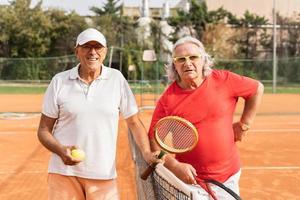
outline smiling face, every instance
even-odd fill
[[[200,80],[204,79],[202,71],[203,72],[204,59],[202,59],[200,52],[201,52],[199,47],[196,44],[192,43],[186,43],[179,45],[174,49],[173,56],[173,62],[176,70],[182,82],[190,82],[198,79]]]
[[[80,65],[84,68],[88,70],[94,71],[100,67],[101,67],[102,64],[106,56],[107,50],[107,48],[103,46],[99,43],[95,41],[90,41],[86,43],[77,47],[76,48],[76,56],[80,62]]]

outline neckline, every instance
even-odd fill
[[[81,65],[79,65],[78,67],[77,74],[78,72],[78,77],[80,80],[81,81],[85,84],[89,86],[95,81],[95,80],[100,79],[101,76],[103,71],[103,65],[100,66],[100,71],[96,78],[92,78],[92,81],[89,82],[84,79],[80,74]]]
[[[183,93],[192,93],[196,91],[200,90],[206,86],[209,76],[207,76],[197,88],[193,89],[184,89],[181,87],[180,86],[177,82],[178,81],[175,81],[175,85],[177,90]]]

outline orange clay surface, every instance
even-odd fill
[[[262,105],[251,129],[247,136],[242,142],[238,144],[242,160],[241,195],[244,200],[300,200],[300,95],[284,94],[273,95],[271,94],[264,95]],[[39,120],[42,101],[42,95],[0,95],[0,150],[1,154],[0,165],[0,200],[47,200],[47,166],[50,153],[39,143],[36,136],[36,132]],[[133,163],[128,145],[127,132],[127,128],[124,120],[120,120],[119,129],[117,160],[118,182],[121,200],[133,200],[137,199],[135,187],[135,172]],[[140,116],[147,127],[149,126],[152,110],[140,112]],[[242,102],[241,100],[238,105],[235,117],[236,121],[241,113]],[[137,96],[137,100],[139,104],[148,105],[146,101],[141,102],[141,97]],[[24,116],[15,114],[9,114],[8,112],[28,113]],[[153,99],[153,95],[148,95],[148,99]]]

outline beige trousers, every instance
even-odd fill
[[[48,188],[49,196],[48,200],[120,200],[119,198],[117,186],[117,182],[115,179],[107,180],[101,180],[87,179],[78,177],[70,176],[66,176],[58,174],[49,173],[48,178]]]

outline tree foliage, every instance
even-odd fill
[[[195,0],[191,0],[191,5],[190,10],[187,14],[187,12],[183,10],[178,10],[177,14],[179,15],[171,17],[168,19],[168,23],[175,28],[175,33],[178,33],[177,34],[181,31],[182,27],[186,27],[188,31],[187,35],[191,35],[200,39],[202,38],[203,33],[205,30],[205,26],[207,22],[207,7],[205,2],[204,1],[200,3],[199,2]],[[174,34],[174,40],[176,40],[178,36]]]
[[[50,44],[50,40],[48,36],[50,32],[50,26],[48,17],[46,16],[41,8],[41,3],[39,2],[35,7],[31,8],[30,7],[31,0],[16,0],[11,2],[11,6],[7,8],[1,18],[1,24],[3,28],[0,33],[6,35],[6,40],[1,44],[7,45],[2,49],[5,49],[4,56],[9,57],[21,57],[19,56],[27,57],[40,56],[44,55],[47,51]]]
[[[269,46],[270,41],[270,37],[267,37],[267,34],[266,29],[262,28],[262,26],[267,25],[268,21],[265,17],[262,17],[255,14],[251,13],[248,11],[246,11],[243,16],[239,20],[236,16],[230,15],[232,21],[229,21],[234,27],[239,28],[240,34],[238,35],[240,36],[235,38],[235,40],[239,45],[239,52],[240,52],[239,56],[241,56],[245,58],[253,58],[257,57],[261,53],[257,50],[262,47],[264,48]]]
[[[74,44],[74,38],[82,29],[86,25],[84,19],[75,13],[66,14],[66,12],[55,9],[50,9],[44,12],[41,6],[42,1],[40,1],[32,8],[30,7],[31,3],[31,0],[12,0],[10,6],[0,7],[2,16],[0,19],[0,57],[37,57],[53,55],[69,54],[74,51],[70,47],[72,42]]]
[[[51,33],[47,36],[49,37],[51,41],[47,55],[50,56],[68,55],[74,53],[74,48],[77,35],[88,26],[85,21],[85,19],[74,12],[67,14],[64,11],[56,9],[52,9],[45,12],[45,14],[49,17],[51,26]]]
[[[100,16],[103,15],[120,16],[121,12],[120,13],[122,6],[120,5],[118,5],[120,0],[108,0],[106,4],[101,8],[97,7],[94,6],[89,9],[95,13]]]

